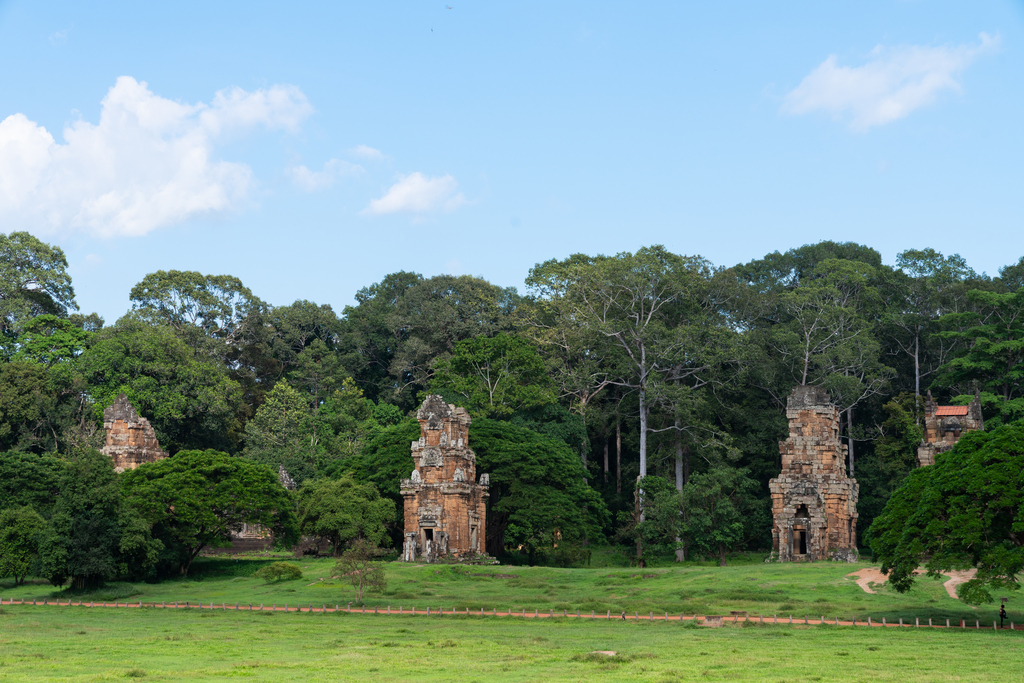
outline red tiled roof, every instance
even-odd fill
[[[935,416],[939,417],[952,416],[964,416],[968,414],[969,408],[968,406],[939,406],[936,411]]]

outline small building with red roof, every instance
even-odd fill
[[[940,406],[934,400],[929,390],[925,404],[924,438],[918,448],[917,455],[919,466],[926,466],[934,464],[936,454],[952,449],[964,432],[984,429],[980,399],[980,395],[976,390],[974,400],[968,406]]]

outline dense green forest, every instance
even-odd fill
[[[650,552],[725,558],[725,552],[771,546],[768,482],[779,470],[778,441],[786,436],[785,397],[798,384],[823,385],[841,410],[841,436],[850,447],[848,471],[860,481],[859,526],[862,535],[915,465],[924,392],[945,403],[967,403],[979,389],[988,430],[1024,417],[1024,258],[993,276],[977,273],[959,256],[926,249],[904,251],[890,267],[870,246],[825,241],[728,267],[654,246],[612,256],[576,254],[538,264],[528,273],[523,292],[473,277],[396,272],[360,290],[342,312],[308,299],[273,307],[233,276],[167,270],[149,274],[130,291],[131,308],[113,324],[79,312],[63,252],[23,232],[0,236],[0,504],[9,528],[52,539],[36,558],[55,580],[186,569],[198,547],[220,543],[216,530],[204,541],[165,524],[148,502],[180,474],[166,463],[158,476],[105,472],[94,451],[103,442],[102,411],[123,391],[173,457],[243,478],[276,502],[251,520],[277,528],[283,539],[320,526],[306,509],[331,496],[359,502],[335,544],[385,528],[384,544],[401,536],[398,478],[410,474],[409,444],[417,432],[411,416],[426,393],[437,393],[470,411],[479,472],[492,472],[487,550],[510,561],[578,564],[592,543],[620,543],[639,559]],[[101,539],[110,549],[92,574],[70,570],[79,534]],[[308,496],[293,512],[276,496],[266,475],[283,465]],[[352,519],[371,507],[376,522]],[[222,531],[245,515],[220,520]]]

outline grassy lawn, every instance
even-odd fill
[[[0,616],[0,679],[7,681],[93,681],[126,679],[202,681],[241,677],[259,681],[329,680],[430,681],[731,680],[758,681],[1021,681],[1024,673],[1017,663],[1022,641],[1019,633],[979,631],[737,625],[711,629],[670,622],[634,622],[561,619],[535,621],[504,617],[408,617],[337,614],[303,614],[3,606]],[[594,653],[598,650],[616,652],[614,656]]]
[[[493,609],[562,610],[617,614],[622,611],[646,613],[727,614],[732,610],[754,613],[866,620],[933,619],[938,623],[962,618],[990,625],[999,607],[991,604],[974,609],[948,596],[940,582],[922,577],[911,592],[903,596],[887,587],[878,587],[875,595],[864,593],[847,574],[870,564],[864,563],[767,564],[741,561],[724,568],[693,564],[636,569],[608,566],[569,569],[504,566],[471,566],[387,564],[388,588],[383,594],[367,594],[365,601],[369,606]],[[268,585],[252,574],[269,559],[227,559],[198,559],[190,577],[156,583],[116,584],[85,594],[62,592],[42,582],[14,588],[11,580],[0,584],[2,598],[113,600],[258,604],[346,604],[355,599],[351,586],[331,577],[332,559],[298,561],[305,575],[299,580]],[[1024,598],[1010,592],[1007,607],[1011,619],[1024,624]]]

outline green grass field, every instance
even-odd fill
[[[562,610],[616,614],[622,611],[646,613],[727,614],[731,611],[866,620],[933,619],[937,622],[979,619],[990,626],[998,608],[995,604],[975,609],[949,597],[939,581],[921,577],[912,592],[902,595],[885,586],[874,595],[865,593],[847,574],[871,564],[814,563],[810,564],[769,564],[741,561],[724,568],[694,564],[637,569],[608,566],[567,569],[532,567],[387,564],[388,588],[384,593],[365,595],[365,604],[372,606],[490,609]],[[346,604],[355,599],[351,586],[331,577],[332,559],[298,561],[305,575],[299,580],[268,585],[252,574],[269,559],[198,559],[189,578],[156,583],[116,584],[85,594],[56,590],[47,584],[36,583],[14,588],[10,580],[0,585],[2,598],[76,599],[257,604]],[[1006,610],[1017,623],[1024,623],[1024,598],[1010,592]]]
[[[1024,632],[739,624],[713,629],[682,623],[492,617],[232,612],[4,605],[0,617],[0,680],[106,680],[140,676],[153,680],[209,680],[239,676],[261,681],[378,679],[383,680],[739,680],[793,681],[816,680],[889,681],[1024,680],[1024,670],[1018,664]],[[574,569],[500,566],[388,565],[388,590],[365,599],[370,607],[503,609],[611,613],[727,614],[731,611],[881,621],[967,619],[991,626],[997,606],[974,609],[949,597],[939,582],[924,578],[905,596],[884,587],[871,596],[845,575],[869,564],[764,564],[751,559],[724,568],[691,564],[638,570],[609,566]],[[208,603],[345,605],[354,599],[351,586],[331,578],[332,560],[302,560],[303,579],[268,585],[252,576],[270,558],[198,560],[191,577],[154,584],[115,584],[84,594],[58,590],[41,582],[18,587],[0,583],[2,598]],[[1024,622],[1021,597],[1011,594],[1007,608],[1012,620]],[[593,653],[597,650],[616,651],[615,657]]]
[[[400,680],[432,681],[729,680],[760,681],[1024,681],[1024,672],[1019,665],[1021,634],[1006,632],[818,626],[727,626],[716,629],[686,626],[689,622],[633,622],[560,619],[537,621],[503,617],[404,616],[135,609],[92,609],[75,607],[5,606],[0,617],[0,679],[7,681],[97,681],[126,679],[205,681],[247,677],[255,681]],[[615,651],[612,657],[595,651]]]

